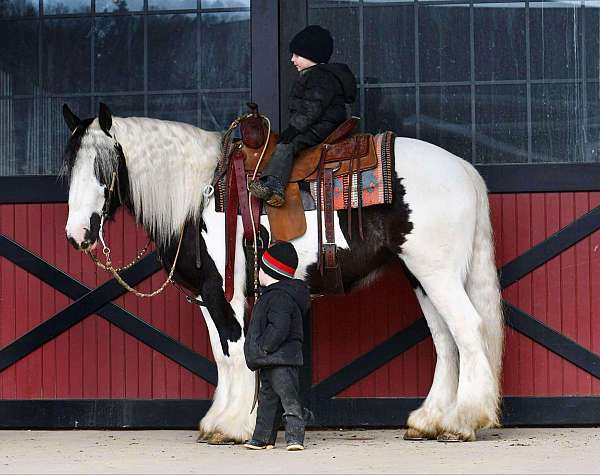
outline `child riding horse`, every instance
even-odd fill
[[[329,31],[319,26],[311,25],[298,33],[290,43],[291,60],[300,74],[292,88],[289,99],[290,118],[288,127],[280,134],[277,146],[270,161],[262,172],[261,178],[250,183],[249,189],[252,194],[266,201],[271,206],[282,206],[285,202],[284,195],[294,160],[298,153],[321,142],[347,118],[346,104],[354,102],[356,95],[356,79],[346,64],[327,64],[333,52],[333,41]]]

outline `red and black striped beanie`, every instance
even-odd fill
[[[268,275],[278,280],[289,278],[293,278],[298,264],[298,255],[293,245],[286,241],[279,241],[269,247],[263,254],[261,262],[261,269]]]

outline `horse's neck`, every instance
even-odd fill
[[[203,189],[211,182],[220,152],[220,134],[212,132],[208,132],[186,124],[143,118],[113,118],[113,128],[115,139],[122,145],[128,171],[130,197],[134,214],[156,240],[164,244],[179,233],[189,218],[198,219],[201,208]]]

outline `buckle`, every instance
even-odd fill
[[[243,237],[242,242],[243,246],[246,248],[254,248],[254,241],[250,241]],[[257,248],[262,249],[264,245],[263,239],[262,238],[259,233],[257,233],[256,240],[256,242]]]

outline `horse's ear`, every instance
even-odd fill
[[[109,132],[112,125],[112,115],[110,109],[103,103],[99,103],[99,123],[101,128],[106,134],[110,136]]]
[[[78,125],[80,125],[81,121],[70,109],[67,104],[63,104],[63,116],[66,123],[66,124],[72,133],[75,130]]]

